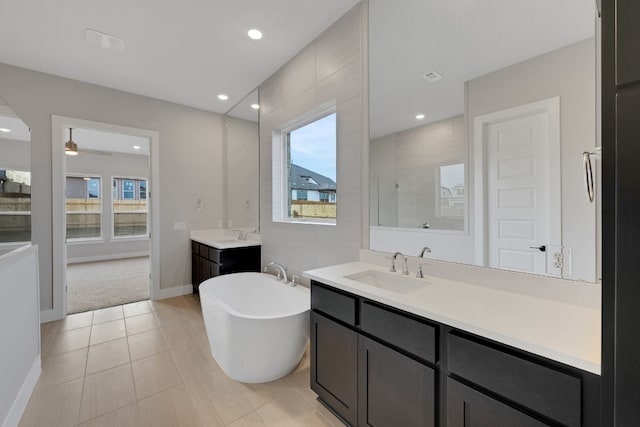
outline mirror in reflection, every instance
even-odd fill
[[[224,117],[226,133],[225,141],[226,153],[226,159],[227,227],[255,230],[259,230],[259,130],[258,126],[259,116],[259,98],[258,89],[255,89],[228,112]]]
[[[14,246],[31,241],[31,195],[30,146],[31,136],[29,127],[0,99],[0,246]]]
[[[370,249],[389,252],[398,251],[416,255],[425,244],[432,248],[431,258],[593,282],[599,277],[597,210],[598,185],[594,204],[585,196],[583,154],[596,149],[596,25],[595,4],[579,0],[565,2],[496,0],[481,4],[464,1],[439,2],[370,0]],[[592,166],[597,178],[600,165],[597,161]]]

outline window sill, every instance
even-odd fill
[[[80,238],[66,239],[66,244],[72,245],[81,244],[95,244],[104,243],[104,239],[100,237],[96,237],[98,238]]]
[[[134,236],[113,236],[110,240],[114,242],[135,241],[149,241],[150,239],[148,235],[138,235]]]
[[[337,226],[337,220],[328,220],[324,221],[317,219],[307,219],[309,220],[301,219],[273,219],[273,222],[277,223],[292,224],[316,225],[325,226]]]

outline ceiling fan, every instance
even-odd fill
[[[73,128],[69,127],[69,140],[65,144],[65,154],[71,156],[76,156],[79,154],[83,154],[104,155],[110,156],[113,154],[107,151],[93,150],[78,150],[77,143],[74,142],[72,136]]]

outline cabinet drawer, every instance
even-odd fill
[[[311,303],[312,309],[317,310],[349,325],[356,326],[356,310],[357,300],[353,297],[344,294],[324,287],[312,282]]]
[[[197,242],[192,240],[191,242],[192,246],[192,253],[199,255],[200,253],[200,244]]]
[[[448,367],[450,372],[549,418],[571,427],[581,425],[581,379],[517,356],[454,334],[448,334]]]
[[[377,306],[368,302],[363,302],[361,306],[360,319],[360,329],[390,344],[430,362],[436,363],[436,328],[431,325],[400,313]]]

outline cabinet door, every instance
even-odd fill
[[[359,426],[386,427],[402,426],[407,427],[429,427],[435,425],[435,387],[434,370],[377,342],[360,335],[358,339],[359,351],[358,370],[359,386],[358,392],[359,408]]]
[[[197,293],[198,287],[201,281],[201,267],[200,256],[193,252],[192,255],[192,277],[193,293]]]
[[[492,398],[462,384],[448,377],[447,382],[447,418],[446,427],[541,427],[547,425]]]
[[[324,402],[352,426],[357,426],[357,336],[356,332],[312,311],[311,316],[311,388],[320,398]]]

